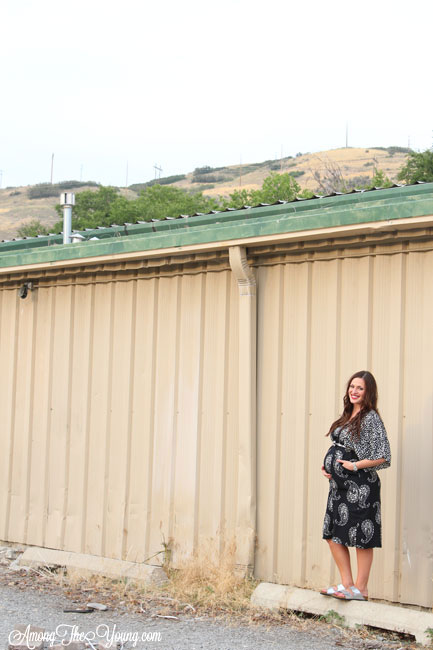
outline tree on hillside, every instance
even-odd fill
[[[371,183],[369,183],[367,187],[368,189],[377,188],[388,188],[392,186],[392,183],[388,176],[384,172],[384,171],[374,166],[374,173],[372,178]]]
[[[433,150],[427,150],[423,152],[411,152],[408,156],[406,164],[400,169],[398,176],[398,180],[403,180],[408,184],[412,184],[418,181],[433,182]]]
[[[336,192],[344,193],[348,191],[347,183],[344,177],[340,166],[338,163],[327,158],[322,159],[317,154],[315,157],[319,162],[321,166],[314,168],[310,168],[310,172],[317,184],[317,193],[327,195]]]
[[[17,236],[21,238],[30,237],[35,237],[39,235],[48,235],[51,230],[47,228],[37,219],[33,219],[28,221],[22,225],[17,229]]]
[[[136,200],[117,202],[113,207],[112,213],[116,223],[123,223],[127,221],[162,219],[166,217],[176,217],[182,214],[206,213],[220,208],[217,199],[204,196],[201,192],[191,193],[180,188],[155,184],[141,192],[140,196]]]
[[[294,200],[301,189],[299,185],[290,173],[282,173],[271,172],[271,174],[264,179],[261,190],[253,191],[258,202],[267,203],[274,203],[279,200],[289,201]]]
[[[276,172],[272,172],[264,180],[261,188],[257,190],[248,190],[246,189],[236,190],[231,194],[229,200],[224,200],[224,207],[231,207],[239,209],[245,205],[255,206],[261,203],[267,203],[271,204],[277,202],[278,200],[291,201],[295,199],[301,189],[299,185],[290,173],[286,173],[280,174]]]
[[[72,229],[79,230],[101,226],[108,227],[115,224],[133,223],[139,221],[148,221],[152,219],[162,219],[166,217],[176,217],[182,214],[193,214],[197,212],[209,212],[220,207],[215,199],[205,196],[201,193],[191,193],[179,188],[155,184],[143,190],[137,199],[128,199],[120,195],[117,189],[112,187],[101,187],[96,191],[85,191],[77,194],[75,205],[72,212]],[[61,220],[53,227],[57,231],[62,230],[63,224]],[[63,216],[61,206],[57,205],[58,216]]]

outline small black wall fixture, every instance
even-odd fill
[[[24,282],[19,289],[18,294],[21,299],[25,299],[27,296],[29,290],[33,292],[34,285],[33,287],[33,282],[29,281],[30,282]]]

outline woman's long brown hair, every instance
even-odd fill
[[[356,440],[359,440],[362,420],[367,413],[371,410],[377,411],[377,400],[378,398],[376,381],[373,375],[368,371],[363,370],[353,374],[348,381],[345,395],[343,399],[344,409],[340,417],[331,425],[330,429],[326,435],[330,435],[336,428],[343,426],[349,421],[352,414],[354,405],[350,401],[349,394],[349,388],[354,378],[362,378],[365,383],[365,393],[360,412],[354,417],[350,424],[350,431]]]

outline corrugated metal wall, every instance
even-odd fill
[[[432,430],[433,400],[433,255],[432,251],[373,255],[369,250],[355,255],[312,261],[262,266],[258,274],[258,483],[258,545],[256,557],[256,576],[263,580],[319,588],[335,582],[328,546],[320,537],[329,486],[319,470],[330,442],[324,435],[341,410],[347,380],[356,370],[369,369],[375,374],[379,389],[379,407],[389,435],[393,453],[392,467],[382,472],[383,549],[376,550],[370,588],[375,597],[427,606],[433,604],[433,513]]]
[[[23,301],[13,287],[0,290],[0,412],[2,416],[0,467],[0,539],[142,562],[172,537],[182,551],[189,551],[204,539],[230,540],[236,528],[238,487],[239,289],[227,264],[224,269],[138,278],[115,272],[45,280]],[[388,600],[432,606],[433,473],[432,469],[433,367],[433,251],[401,251],[401,246],[324,253],[281,263],[270,257],[256,261],[258,309],[257,328],[257,543],[255,573],[259,579],[316,588],[335,582],[328,547],[320,537],[328,486],[319,469],[329,441],[324,434],[340,411],[346,380],[353,371],[368,367],[377,377],[380,394],[379,406],[392,443],[393,466],[381,473],[384,523],[384,548],[376,553],[370,593]]]
[[[46,282],[22,301],[14,288],[0,291],[0,410],[2,414],[0,468],[0,539],[136,561],[144,561],[172,537],[183,550],[189,550],[203,538],[216,538],[222,533],[232,534],[236,519],[237,465],[237,402],[238,290],[230,271],[136,280],[95,275],[83,284],[58,281]]]

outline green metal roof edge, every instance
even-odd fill
[[[424,184],[335,196],[268,206],[263,206],[226,212],[133,225],[115,226],[83,232],[87,237],[98,236],[99,240],[64,245],[50,242],[50,237],[25,240],[28,246],[23,247],[23,241],[7,242],[21,244],[19,249],[4,250],[4,244],[0,244],[0,267],[19,266],[73,259],[85,259],[90,257],[167,248],[269,235],[385,220],[415,217],[433,214],[433,183]],[[46,239],[44,248],[39,242]]]

